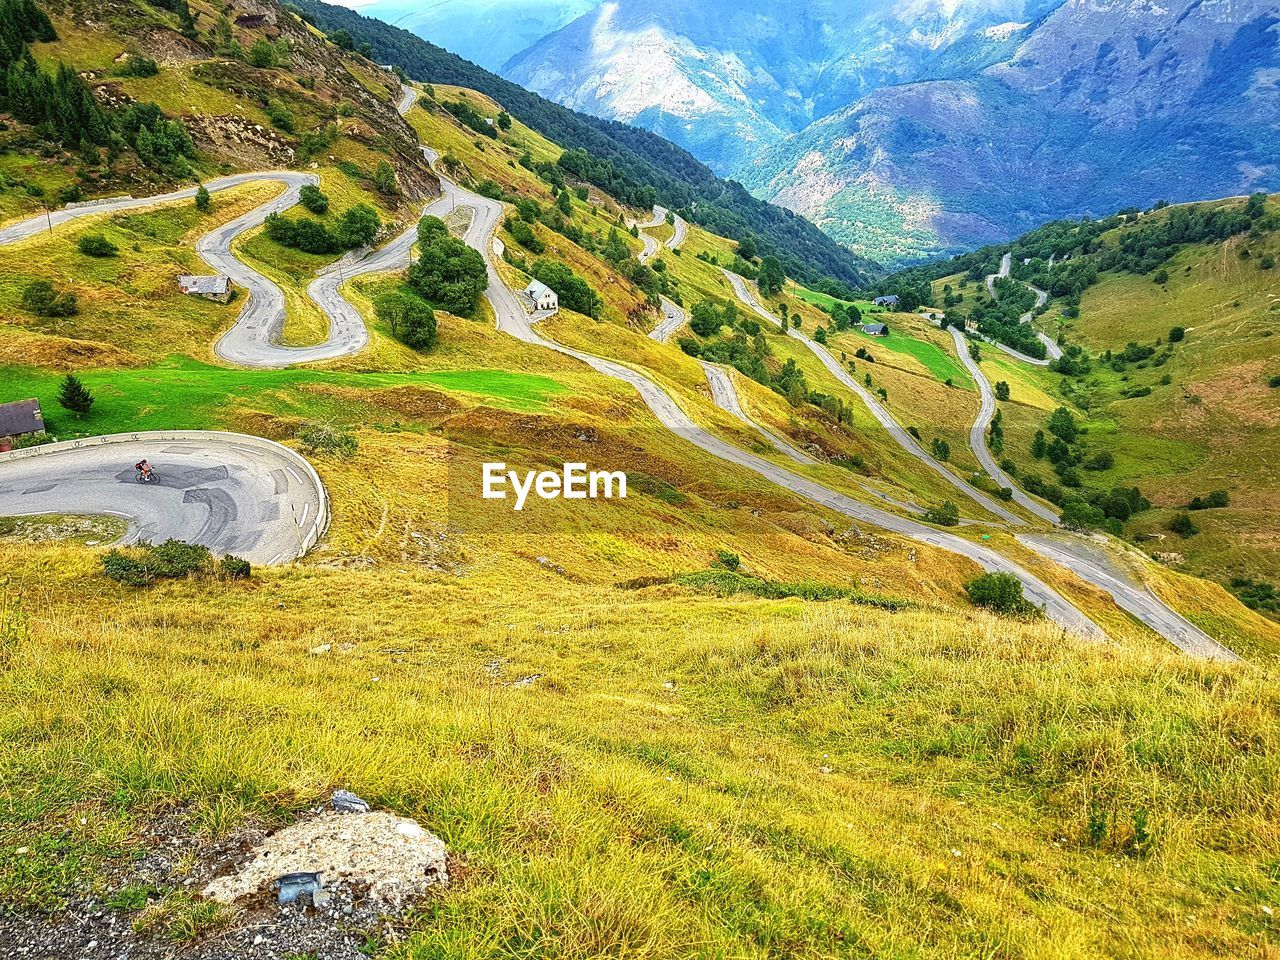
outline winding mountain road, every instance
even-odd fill
[[[1106,636],[1086,615],[1033,574],[997,553],[955,535],[894,514],[842,494],[733,445],[697,425],[668,393],[641,373],[622,364],[588,354],[540,336],[518,298],[502,281],[493,262],[492,239],[504,213],[501,203],[465,190],[441,175],[444,193],[474,211],[463,240],[484,258],[490,279],[485,295],[493,307],[498,329],[525,343],[549,349],[581,361],[601,373],[632,385],[658,420],[670,430],[715,457],[743,466],[782,488],[851,517],[929,545],[966,556],[987,570],[1013,573],[1023,584],[1025,594],[1059,625],[1088,638],[1103,640]]]
[[[942,478],[963,495],[990,513],[1014,525],[1022,525],[1024,521],[992,498],[977,490],[949,471],[928,454],[919,444],[892,416],[863,385],[856,380],[827,350],[798,330],[791,328],[785,330],[787,335],[803,343],[838,381],[857,395],[872,415],[891,436],[903,450],[917,459],[927,468]],[[740,301],[759,316],[778,328],[782,328],[782,322],[763,306],[740,276],[722,268],[722,272],[729,281]]]
[[[663,317],[657,326],[649,333],[649,337],[659,342],[667,342],[673,334],[688,322],[688,316],[685,311],[664,295],[661,299]]]
[[[990,383],[978,364],[971,357],[968,343],[962,333],[954,327],[948,327],[960,359],[979,387],[981,402],[980,412],[970,430],[969,443],[972,452],[987,473],[996,483],[1013,491],[1013,499],[1027,511],[1055,526],[1059,521],[1059,515],[1021,490],[994,459],[986,443],[986,434],[997,410],[995,397]]]
[[[673,214],[673,233],[671,237],[667,239],[665,246],[672,251],[679,249],[687,237],[688,229],[688,224],[677,214]]]
[[[1238,660],[1237,656],[1226,647],[1218,643],[1171,608],[1145,586],[1128,582],[1107,568],[1106,560],[1099,556],[1091,556],[1068,540],[1051,541],[1039,535],[1017,535],[1019,542],[1040,555],[1071,570],[1084,580],[1110,594],[1118,606],[1189,654],[1218,660]],[[742,303],[776,325],[781,322],[761,306],[742,278],[723,270]],[[838,366],[825,350],[818,351],[818,345],[801,334],[798,338],[807,341],[826,365],[847,386],[862,388]],[[909,435],[899,427],[888,431],[901,446],[904,436],[909,443],[903,448],[918,456],[924,453]],[[897,426],[887,411],[876,404],[872,411],[882,423],[886,417]],[[974,445],[975,454],[985,449],[985,423],[980,442]],[[1038,509],[1031,511],[1043,518],[1044,507],[1031,501]],[[960,350],[962,358],[971,363],[966,346]],[[981,384],[986,382],[979,369],[975,375]],[[866,401],[864,388],[854,390]],[[1016,501],[1020,492],[1016,486],[1008,484],[1015,492]],[[796,336],[799,331],[789,330],[789,334]],[[997,475],[1003,476],[996,465]],[[1058,522],[1055,515],[1050,522]]]
[[[744,423],[778,451],[800,464],[813,464],[817,462],[814,458],[792,445],[750,418],[742,408],[733,380],[733,374],[727,369],[714,364],[699,360],[707,379],[713,401],[716,405]]]
[[[639,237],[643,244],[643,249],[637,258],[641,264],[648,264],[659,251],[661,246],[657,238],[651,236],[643,231],[659,226],[664,223],[667,212],[666,208],[655,205],[651,221],[643,222],[632,221],[633,226],[639,231]]]
[[[1046,366],[1053,360],[1062,358],[1063,353],[1057,342],[1042,332],[1035,331],[1037,337],[1045,346],[1047,355],[1045,359],[1033,358],[1005,344],[983,337],[985,341],[992,344],[1002,351],[1024,362],[1038,366]],[[1011,277],[1012,252],[1006,252],[1002,258],[998,272],[985,278],[986,287],[992,299],[997,300],[995,283],[997,279]],[[1049,293],[1028,283],[1024,284],[1031,289],[1036,297],[1035,309],[1042,307],[1048,302]],[[1021,324],[1031,324],[1034,318],[1034,310],[1023,314],[1020,318]]]
[[[328,499],[318,475],[302,456],[282,445],[257,437],[214,431],[158,431],[104,436],[0,453],[0,515],[17,516],[49,514],[106,515],[126,520],[129,528],[123,542],[161,542],[171,538],[207,546],[216,554],[234,554],[259,565],[287,562],[301,556],[323,533],[329,518]],[[145,458],[152,462],[160,482],[138,484],[133,464]]]

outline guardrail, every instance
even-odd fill
[[[8,462],[52,455],[109,444],[156,441],[180,441],[212,443],[233,443],[259,448],[291,462],[302,470],[314,489],[316,498],[316,516],[308,531],[301,534],[300,556],[305,555],[319,540],[328,528],[331,517],[331,505],[327,490],[317,472],[308,460],[299,453],[280,443],[256,436],[222,431],[174,430],[170,431],[142,431],[77,439],[0,452],[0,466]]]
[[[63,209],[70,210],[76,210],[116,203],[122,201],[131,201],[135,198],[131,195],[121,195],[119,196],[107,197],[67,203]]]

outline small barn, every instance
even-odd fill
[[[10,450],[19,438],[45,433],[45,426],[39,401],[33,398],[0,404],[0,451]]]
[[[554,312],[558,311],[558,297],[556,293],[544,284],[537,280],[532,280],[524,291],[524,295],[532,305],[534,311],[547,311]]]
[[[892,308],[898,306],[899,298],[895,295],[876,297],[873,302],[874,306],[885,308]]]
[[[205,276],[201,275],[179,275],[178,284],[182,293],[224,303],[230,299],[231,291],[231,283],[229,277],[222,275]]]
[[[889,330],[886,324],[880,323],[874,324],[865,324],[861,327],[861,331],[866,335],[882,337],[888,336]]]

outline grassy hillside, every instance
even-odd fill
[[[986,525],[955,528],[1023,562],[1105,628],[1111,644],[1084,644],[1042,620],[990,616],[965,596],[975,564],[831,512],[706,453],[662,427],[629,386],[499,332],[488,309],[436,313],[438,342],[420,351],[398,340],[374,303],[405,286],[400,274],[366,275],[341,287],[369,324],[369,349],[339,360],[282,370],[228,368],[210,350],[240,308],[179,297],[172,275],[198,266],[193,241],[275,194],[274,186],[248,186],[214,196],[206,212],[187,202],[86,219],[0,251],[0,401],[38,396],[54,433],[66,437],[173,427],[233,429],[296,444],[302,427],[318,422],[354,437],[352,455],[310,454],[332,500],[333,525],[305,559],[237,582],[185,579],[142,590],[106,578],[100,556],[118,526],[61,518],[0,520],[0,946],[29,920],[89,955],[94,922],[137,928],[139,949],[239,956],[220,938],[257,917],[209,909],[185,881],[256,827],[284,824],[343,786],[440,834],[450,849],[451,886],[367,938],[366,953],[391,960],[414,957],[1265,956],[1277,946],[1277,628],[1213,585],[1128,557],[1134,575],[1251,661],[1241,666],[1194,663],[1119,610],[1106,595]],[[312,162],[331,203],[324,224],[361,202],[404,224],[432,191],[398,160],[400,135],[432,145],[459,181],[505,201],[503,277],[522,284],[541,259],[566,266],[599,297],[593,316],[570,309],[540,323],[542,334],[645,371],[704,429],[854,496],[935,504],[954,492],[904,453],[805,348],[768,327],[752,333],[720,268],[740,252],[734,242],[693,225],[684,246],[641,269],[626,221],[648,213],[550,167],[564,148],[519,120],[491,137],[462,118],[498,119],[511,105],[459,86],[426,86],[400,126],[392,76],[308,33],[304,42],[370,94],[351,122],[387,121],[392,143],[345,134]],[[830,344],[925,441],[948,439],[960,475],[971,469],[963,437],[978,400],[944,333],[906,313],[886,314],[891,338],[833,331]],[[540,501],[520,516],[477,499],[469,482],[481,462],[531,471],[580,460],[630,475],[626,502]],[[255,232],[237,249],[285,290],[290,340],[319,338],[305,284],[334,255],[303,254]],[[84,28],[57,9],[57,58],[109,64],[137,23],[178,37],[176,13],[131,5]],[[754,419],[816,457],[798,466],[713,402],[704,372],[690,352],[741,345],[740,402]],[[1056,400],[1058,375],[986,356],[983,365],[1011,383],[1008,441],[1016,447]],[[667,345],[650,340],[661,295],[724,320],[716,330]],[[791,285],[768,302],[811,333],[831,322],[821,295]],[[76,316],[41,319],[21,305],[33,277],[79,297]],[[55,398],[64,372],[75,371],[98,400],[86,418],[61,409]],[[210,56],[193,66],[159,65],[172,114]],[[366,175],[375,154],[395,163],[401,194],[383,193]],[[206,173],[250,164],[202,143],[192,161]],[[115,258],[86,258],[76,240],[100,232],[119,247]],[[203,129],[201,108],[232,110],[212,93],[191,99],[183,121]],[[261,83],[290,84],[293,67],[250,68]],[[198,37],[209,37],[219,11],[195,5]],[[353,172],[336,150],[372,150]],[[455,235],[469,218],[457,209],[444,217]],[[18,147],[0,162],[26,164]]]
[[[1280,304],[1280,201],[1262,196],[1131,212],[1097,222],[1050,224],[1012,244],[1014,274],[1047,289],[1053,296],[1036,324],[1068,345],[1068,362],[1037,371],[984,347],[985,367],[991,379],[1008,381],[1015,396],[1006,407],[1007,456],[1022,470],[1052,477],[1046,460],[1033,458],[1030,446],[1054,409],[1065,404],[1079,419],[1088,460],[1101,455],[1104,468],[1082,471],[1086,489],[1136,485],[1153,505],[1125,524],[1126,535],[1169,566],[1225,583],[1266,610],[1267,585],[1280,580],[1275,470],[1280,356],[1272,339]],[[988,248],[943,264],[902,273],[889,285],[911,290],[922,279],[930,279],[929,300],[959,318],[989,302],[980,277],[996,268],[1001,250]],[[1182,534],[1170,528],[1185,513],[1192,523]],[[1187,511],[1218,490],[1215,506]]]
[[[358,40],[368,43],[377,62],[397,64],[415,81],[464,86],[501,101],[514,116],[567,149],[586,150],[594,160],[604,164],[594,182],[630,203],[646,207],[657,201],[721,235],[737,238],[755,234],[766,251],[783,259],[790,273],[814,282],[828,276],[858,286],[881,274],[879,265],[851,254],[802,217],[754,198],[740,184],[721,180],[690,154],[648,131],[575,112],[521,88],[404,30],[361,15],[347,8],[309,0],[297,4],[324,31],[345,30]]]

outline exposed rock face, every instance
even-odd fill
[[[236,163],[246,168],[283,167],[292,165],[296,151],[272,129],[255,123],[238,116],[208,116],[200,115],[184,118],[185,125],[199,149],[234,159]]]
[[[1181,200],[1280,188],[1280,8],[1270,0],[1004,0],[877,0],[854,4],[832,0],[684,2],[680,0],[610,0],[513,59],[503,70],[508,77],[576,108],[656,130],[747,185],[754,193],[803,213],[857,252],[894,265],[1009,237],[1053,217],[1108,212],[1161,199]]]
[[[1184,0],[1159,8],[1138,0],[1068,0],[1032,32],[1009,58],[963,80],[918,83],[878,90],[774,149],[743,179],[759,193],[810,216],[856,250],[893,264],[1006,238],[1057,216],[1104,215],[1127,206],[1246,193],[1280,186],[1280,12],[1270,0],[1219,2]],[[911,204],[922,199],[934,206],[922,215]]]

